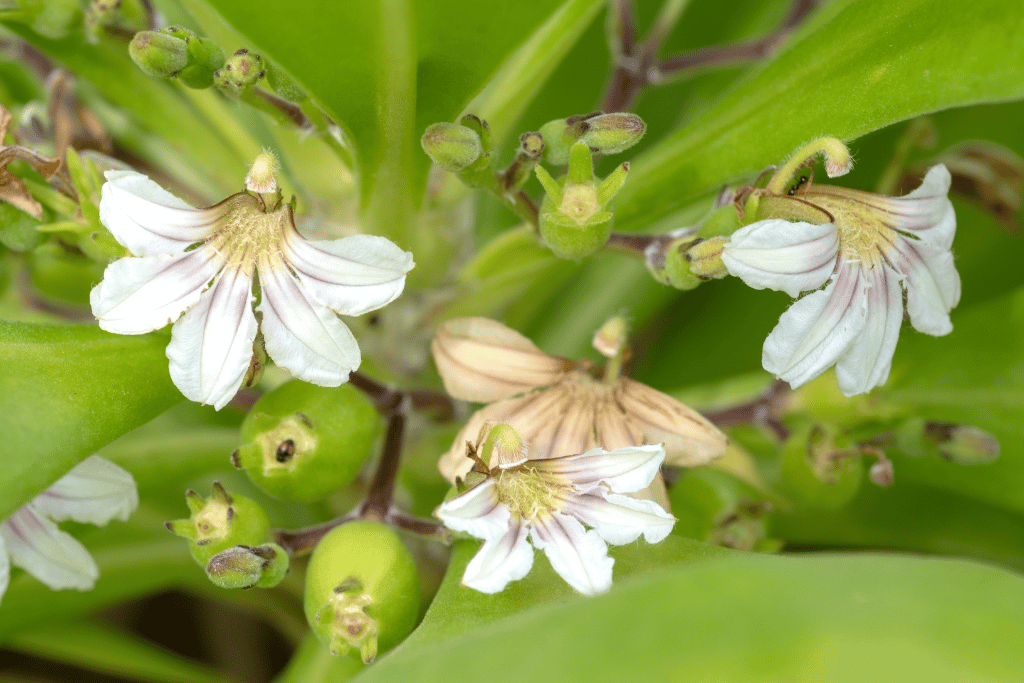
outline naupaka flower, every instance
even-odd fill
[[[906,293],[906,310],[915,329],[939,337],[953,330],[948,312],[958,303],[962,286],[950,251],[956,227],[955,212],[947,196],[951,180],[945,165],[931,167],[919,187],[904,197],[890,197],[836,186],[814,185],[771,199],[792,216],[800,214],[817,220],[812,222],[774,218],[758,221],[734,232],[721,257],[729,272],[756,289],[771,288],[796,296],[801,292],[815,290],[796,301],[783,315],[764,343],[762,360],[764,368],[796,387],[812,380],[834,364],[840,390],[848,396],[866,392],[886,382],[904,315],[904,289]]]
[[[609,557],[607,545],[632,543],[642,535],[648,543],[658,543],[669,534],[676,520],[652,500],[640,500],[620,494],[642,490],[657,476],[666,451],[658,444],[607,451],[598,447],[585,453],[535,460],[518,457],[501,457],[501,451],[521,454],[517,434],[507,425],[497,425],[487,438],[506,442],[495,447],[485,479],[471,489],[443,503],[435,513],[448,527],[484,540],[483,545],[467,566],[461,583],[484,593],[498,593],[511,581],[526,577],[532,567],[535,547],[545,552],[554,570],[576,590],[588,596],[605,592],[611,587],[614,559]]]
[[[73,588],[81,591],[89,590],[95,585],[99,572],[95,562],[84,546],[69,534],[60,530],[54,522],[73,520],[77,522],[104,525],[113,519],[126,520],[138,506],[138,496],[135,482],[129,472],[99,456],[93,455],[81,462],[55,483],[0,524],[0,600],[8,587],[10,564],[21,567],[53,590]]]
[[[477,436],[486,423],[507,423],[517,430],[526,444],[528,457],[534,460],[590,451],[596,447],[612,450],[648,444],[664,444],[667,465],[690,466],[705,464],[725,452],[727,439],[715,426],[697,412],[668,395],[624,376],[593,377],[591,364],[547,355],[525,336],[500,323],[484,318],[459,318],[442,323],[430,348],[447,392],[454,397],[470,401],[491,403],[473,415],[439,463],[440,472],[451,481],[465,474],[473,465],[465,456],[465,444]],[[663,484],[659,476],[649,496],[667,505]]]
[[[281,204],[279,196],[242,191],[211,207],[195,209],[135,171],[107,171],[100,206],[100,218],[116,239],[134,255],[112,263],[91,294],[92,309],[102,329],[121,334],[142,334],[175,322],[167,352],[173,382],[189,399],[222,408],[236,393],[250,367],[258,330],[262,332],[267,355],[298,378],[321,386],[339,386],[361,362],[361,353],[353,334],[335,313],[354,316],[380,308],[401,295],[407,273],[414,265],[412,256],[385,238],[359,234],[335,240],[309,241],[295,229],[291,204]],[[254,309],[254,280],[258,282],[259,302]]]

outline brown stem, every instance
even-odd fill
[[[406,418],[403,411],[395,410],[390,416],[379,462],[365,499],[359,509],[359,517],[367,519],[385,520],[390,510],[399,467]]]
[[[606,244],[607,247],[615,248],[636,254],[642,257],[646,256],[648,249],[655,245],[663,245],[676,239],[668,235],[648,235],[616,232],[612,232]]]
[[[447,544],[451,542],[451,533],[442,523],[432,520],[410,516],[392,507],[384,521],[390,526],[424,536],[435,538]]]
[[[357,519],[356,515],[350,513],[324,523],[292,531],[284,530],[276,530],[273,536],[274,542],[281,546],[290,555],[298,554],[312,550],[327,533],[337,526]]]
[[[311,130],[314,126],[299,105],[289,102],[266,90],[254,86],[253,92],[256,96],[273,107],[294,123],[295,126],[302,130]]]
[[[783,380],[776,380],[766,391],[752,401],[740,404],[716,411],[703,412],[704,417],[717,426],[726,426],[742,424],[752,424],[766,427],[772,431],[780,441],[789,437],[789,430],[777,417],[778,401],[788,390],[786,384]]]

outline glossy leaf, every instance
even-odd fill
[[[464,679],[498,681],[635,680],[641,671],[644,680],[785,681],[789,683],[829,681],[859,683],[866,680],[962,680],[1015,681],[1019,676],[1019,643],[1024,634],[1024,579],[1014,574],[970,562],[881,556],[786,557],[750,554],[735,554],[675,567],[619,583],[608,595],[551,603],[484,625],[470,615],[488,612],[490,599],[482,595],[458,611],[475,621],[473,628],[441,643],[414,638],[358,677],[362,681],[444,681],[456,670]]]
[[[0,420],[7,450],[14,454],[0,471],[0,520],[7,516],[59,478],[81,460],[124,433],[144,423],[183,399],[170,380],[164,350],[167,338],[158,334],[134,337],[116,336],[93,327],[71,327],[0,322]]]
[[[775,164],[806,139],[825,133],[849,140],[886,125],[918,115],[956,106],[1024,97],[1024,81],[1020,77],[1024,54],[1024,17],[1015,4],[1002,0],[966,4],[952,0],[896,0],[883,3],[852,3],[837,16],[801,40],[793,41],[773,62],[744,81],[715,106],[634,161],[630,180],[618,197],[617,221],[620,229],[632,230],[679,207],[690,197]]]

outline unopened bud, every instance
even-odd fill
[[[211,558],[206,567],[207,574],[211,581],[220,587],[229,589],[258,587],[269,588],[279,584],[287,573],[289,565],[289,558],[287,552],[277,544],[268,544],[254,547],[245,545],[237,545],[219,552]]]
[[[961,465],[987,464],[996,460],[1000,453],[1000,444],[994,436],[987,432],[972,426],[941,423],[929,423],[926,428],[926,435],[935,442],[936,450],[941,457]]]
[[[239,49],[225,63],[223,67],[213,74],[214,84],[223,90],[239,95],[245,89],[256,84],[266,73],[262,57],[245,49]]]
[[[626,113],[611,113],[597,116],[586,120],[587,127],[581,138],[590,148],[594,152],[602,154],[612,154],[622,152],[638,143],[646,131],[646,125],[640,117],[634,114]]]
[[[261,194],[272,194],[278,191],[276,176],[279,166],[275,155],[269,152],[263,152],[256,157],[246,177],[245,186],[247,190]]]
[[[542,125],[539,131],[545,143],[544,154],[544,161],[551,165],[560,166],[568,163],[572,146],[581,139],[589,127],[586,120],[599,116],[601,112],[596,112],[591,114],[554,120]]]
[[[628,341],[629,325],[625,318],[621,316],[615,316],[607,321],[595,334],[592,341],[593,348],[606,358],[612,358],[618,355]]]
[[[446,122],[429,125],[421,138],[421,145],[426,154],[439,166],[448,172],[457,172],[462,170],[475,162],[482,155],[481,139],[477,132],[465,126]]]
[[[188,42],[188,64],[178,75],[178,79],[188,87],[195,89],[204,89],[213,86],[213,75],[225,65],[225,59],[223,51],[219,45],[210,39],[193,36]]]
[[[704,281],[695,275],[690,268],[690,263],[686,257],[686,253],[690,246],[694,244],[695,240],[691,235],[667,242],[663,241],[653,242],[645,251],[646,265],[655,279],[662,283],[683,291],[692,290]]]
[[[141,31],[134,36],[129,45],[129,53],[132,59],[141,70],[148,75],[155,78],[172,78],[188,64],[188,46],[185,40],[159,32],[151,31]]]
[[[729,237],[714,237],[709,239],[696,242],[686,250],[685,255],[691,273],[701,280],[720,279],[729,274],[722,260],[723,247],[730,242]]]
[[[872,483],[880,487],[886,487],[891,486],[894,481],[894,467],[892,461],[885,458],[881,458],[870,466],[869,471],[869,478]]]
[[[480,450],[480,458],[490,466],[505,468],[521,464],[526,461],[526,448],[521,438],[514,428],[507,424],[499,424],[491,428]]]

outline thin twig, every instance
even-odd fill
[[[717,426],[727,426],[743,424],[752,424],[766,427],[771,430],[781,442],[789,437],[789,429],[777,418],[778,402],[788,391],[786,382],[782,380],[776,380],[766,391],[751,401],[715,411],[703,412],[704,417]]]
[[[380,460],[370,485],[365,499],[359,509],[359,517],[365,519],[385,520],[390,510],[400,462],[406,417],[403,411],[395,410],[389,417],[388,424]]]

